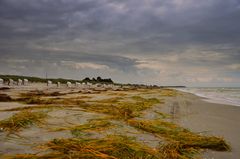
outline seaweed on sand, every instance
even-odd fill
[[[38,90],[33,90],[35,91],[31,91],[24,93],[19,94],[22,96],[20,97],[25,97],[40,96],[56,96],[65,95],[65,93],[61,93],[56,91],[54,92],[46,92]]]
[[[183,158],[191,158],[192,155],[198,153],[200,149],[209,149],[219,151],[229,151],[230,147],[223,138],[221,138],[213,136],[207,136],[201,135],[197,133],[192,132],[173,123],[163,121],[159,120],[136,120],[132,119],[127,122],[132,126],[137,128],[154,134],[167,140],[167,144],[162,145],[159,150],[163,155],[164,153],[165,158],[170,158],[174,159]]]
[[[1,111],[20,111],[27,110],[42,109],[46,109],[57,108],[61,108],[61,106],[57,106],[47,105],[39,105],[35,106],[24,106],[12,108],[0,110]]]
[[[177,96],[178,93],[177,90],[171,89],[160,89],[159,94],[160,92],[160,96],[164,96],[173,97]]]
[[[46,105],[46,107],[52,105],[57,105],[65,107],[77,107],[85,109],[86,111],[90,111],[94,112],[107,114],[119,119],[127,119],[139,116],[140,112],[151,107],[155,104],[162,102],[156,98],[152,98],[146,99],[139,96],[135,96],[131,98],[129,98],[133,100],[127,101],[122,101],[123,97],[114,97],[112,98],[95,101],[88,101],[89,103],[77,98],[42,98],[36,97],[32,96],[34,97],[30,97],[19,99],[19,101],[22,101],[28,104],[31,104]],[[26,107],[27,110],[28,109],[40,108],[44,108],[43,106],[37,107],[39,106],[35,107]],[[25,108],[19,108],[20,110]],[[9,111],[8,108],[7,111]]]
[[[142,99],[138,99],[137,102],[123,102],[117,105],[117,108],[119,108],[119,115],[123,117],[125,118],[123,119],[128,119],[139,116],[141,112],[142,111],[152,107],[154,105],[160,103],[160,100],[159,100],[155,98],[148,98],[150,99],[140,98]]]
[[[109,98],[100,100],[90,101],[91,102],[95,102],[105,104],[115,104],[120,102],[120,100],[124,99],[121,97],[111,97],[113,98]]]
[[[160,116],[161,119],[164,119],[172,117],[171,116],[171,115],[157,111],[154,111],[154,113],[155,113],[159,116]]]
[[[89,104],[80,99],[70,99],[66,98],[66,99],[53,98],[51,99],[30,99],[24,102],[29,104],[33,104],[35,105],[27,106],[23,106],[19,107],[11,108],[0,110],[1,111],[17,111],[26,110],[43,109],[60,108],[78,108],[87,107]]]
[[[32,91],[25,93],[21,93],[19,98],[13,100],[19,102],[21,102],[27,104],[44,104],[48,105],[53,104],[59,104],[72,105],[76,105],[84,101],[81,99],[88,98],[92,98],[88,96],[82,96],[75,98],[66,98],[56,97],[54,96],[66,95],[66,93],[52,92],[46,92],[40,91],[36,90],[38,91]]]
[[[32,125],[37,124],[43,123],[44,118],[48,115],[46,113],[41,111],[42,112],[34,112],[25,110],[20,112],[19,112],[8,118],[0,121],[0,127],[4,129],[4,130],[9,132],[18,131],[22,128],[27,128],[27,127]]]
[[[22,102],[26,104],[42,104],[49,105],[53,104],[66,105],[78,105],[84,103],[85,103],[82,99],[78,98],[42,98],[34,96],[30,97],[19,98],[14,101]]]
[[[1,92],[0,97],[0,102],[7,102],[12,101],[12,99],[9,95],[5,94],[2,94]]]
[[[80,125],[75,126],[71,128],[71,133],[76,137],[78,137],[82,135],[81,133],[83,132],[90,131],[101,131],[109,128],[113,126],[114,125],[110,122],[105,120],[93,120],[88,123]]]
[[[156,150],[140,144],[133,140],[135,139],[124,136],[107,136],[106,138],[100,139],[82,139],[78,138],[62,139],[55,139],[39,147],[45,149],[47,153],[40,155],[23,154],[12,156],[12,159],[18,159],[22,158],[29,159],[41,159],[50,158],[67,159],[73,158],[84,159],[144,159],[155,159],[159,158],[159,154]],[[51,149],[53,151],[47,151]]]
[[[97,103],[86,105],[79,105],[86,110],[101,113],[107,114],[113,116],[114,118],[121,119],[128,119],[139,116],[141,112],[142,111],[151,107],[155,104],[160,103],[160,100],[159,100],[155,98],[148,98],[150,99],[141,98],[141,100],[133,101],[120,101],[115,99],[117,98],[111,98],[109,102],[107,99],[105,99]]]
[[[112,123],[106,120],[100,119],[93,119],[95,120],[90,120],[89,122],[84,124],[71,126],[67,127],[55,128],[51,130],[55,131],[70,130],[72,134],[76,137],[80,137],[82,136],[82,132],[97,131],[101,131],[106,129],[110,129],[108,128],[115,126]]]

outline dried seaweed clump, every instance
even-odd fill
[[[167,141],[167,143],[161,146],[159,150],[165,156],[164,158],[178,159],[179,158],[191,158],[190,156],[199,152],[200,149],[209,149],[219,151],[229,151],[230,147],[223,138],[221,138],[213,136],[207,136],[201,135],[197,133],[192,132],[173,123],[163,121],[159,120],[137,120],[131,119],[133,120],[128,120],[128,123],[132,126],[148,132],[153,133],[156,135],[159,135],[159,137],[164,137]]]
[[[142,111],[151,107],[155,104],[160,103],[160,100],[153,98],[146,99],[141,97],[142,98],[136,99],[133,101],[118,101],[118,98],[111,98],[110,101],[104,99],[97,103],[86,105],[81,105],[79,106],[89,111],[91,111],[111,115],[115,118],[120,119],[129,119],[138,116],[141,112]]]
[[[134,141],[134,139],[124,136],[107,136],[106,138],[100,139],[81,139],[77,138],[63,139],[55,139],[47,143],[41,147],[50,153],[48,153],[41,155],[22,154],[12,157],[12,159],[18,159],[22,158],[29,159],[47,159],[45,158],[72,159],[158,159],[159,155],[157,151],[146,146],[144,146]],[[52,150],[50,152],[47,150]]]
[[[12,99],[9,95],[5,94],[2,94],[1,92],[0,97],[0,102],[7,102],[12,101]]]
[[[147,99],[143,98],[138,98],[136,102],[123,102],[118,104],[117,107],[119,109],[119,113],[118,114],[122,117],[124,117],[124,119],[128,119],[139,116],[141,112],[142,111],[152,107],[154,105],[160,103],[160,100],[159,100],[155,98],[151,98]],[[136,100],[136,97],[135,98]]]
[[[71,128],[70,129],[72,134],[76,137],[80,137],[82,136],[82,132],[99,131],[105,130],[106,129],[110,129],[108,128],[115,126],[112,123],[106,120],[93,120],[88,123],[80,125],[75,126]]]
[[[18,131],[22,128],[27,128],[27,127],[32,125],[37,124],[43,123],[43,119],[48,115],[46,113],[41,111],[42,112],[34,112],[25,110],[20,112],[19,112],[15,114],[7,119],[3,120],[0,121],[0,127],[4,129],[4,130],[9,132]]]
[[[87,123],[79,125],[77,125],[69,127],[57,128],[53,129],[53,131],[59,131],[66,130],[70,130],[73,135],[73,136],[78,137],[82,137],[82,133],[85,132],[97,131],[101,131],[107,129],[111,128],[109,127],[114,127],[114,124],[113,124],[109,121],[101,119],[96,119],[92,120]]]
[[[177,96],[178,93],[177,90],[171,89],[160,89],[160,93],[159,91],[160,95],[160,96],[164,96],[173,97]]]
[[[35,91],[30,91],[25,93],[21,93],[22,98],[23,97],[27,97],[38,96],[40,97],[41,96],[57,96],[66,95],[64,93],[56,92],[58,91],[52,92],[46,92],[39,90],[33,90]]]
[[[28,97],[20,98],[16,99],[16,101],[25,103],[26,104],[32,104],[51,105],[55,104],[67,106],[72,105],[77,105],[75,106],[85,103],[82,99],[78,98],[57,98],[59,97],[51,98],[44,98],[36,96],[31,96],[33,97]]]

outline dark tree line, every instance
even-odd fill
[[[4,81],[8,81],[9,79],[13,79],[15,81],[19,80],[17,79],[21,79],[23,80],[24,78],[29,80],[31,82],[47,82],[47,80],[51,80],[54,83],[60,82],[62,83],[66,83],[68,81],[73,83],[76,82],[82,82],[99,83],[112,83],[114,82],[110,79],[112,78],[103,79],[100,77],[90,79],[89,77],[84,78],[86,79],[80,80],[67,79],[59,78],[48,78],[48,79],[36,77],[25,76],[13,75],[0,75],[0,79],[1,77]]]
[[[81,81],[84,82],[97,83],[110,83],[108,84],[113,83],[112,79],[110,78],[103,79],[100,77],[89,79],[91,78],[87,77]]]

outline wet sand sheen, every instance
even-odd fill
[[[210,159],[214,158],[215,159],[227,159],[225,158],[234,159],[239,159],[240,153],[240,107],[236,106],[227,105],[211,103],[207,102],[202,98],[189,93],[183,93],[182,96],[174,98],[170,98],[166,101],[166,105],[162,108],[165,112],[174,113],[172,121],[195,132],[206,132],[210,134],[224,137],[230,144],[232,148],[232,152],[219,152],[209,151],[204,153],[204,158]]]

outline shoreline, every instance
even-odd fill
[[[178,90],[182,95],[178,96],[174,99],[170,99],[170,98],[166,100],[166,105],[163,109],[165,112],[170,113],[172,107],[175,107],[176,114],[175,115],[175,119],[172,119],[172,121],[184,127],[196,132],[206,133],[210,135],[214,135],[222,137],[228,142],[229,142],[232,148],[232,152],[224,152],[208,151],[203,153],[203,157],[207,159],[227,159],[225,158],[234,159],[238,159],[240,155],[240,140],[239,136],[240,132],[240,115],[239,117],[240,111],[240,107],[231,105],[215,103],[211,103],[207,101],[203,98],[191,93]]]
[[[239,99],[235,99],[237,98],[234,99],[229,97],[225,98],[227,97],[222,97],[222,95],[217,97],[215,94],[215,96],[211,95],[207,95],[202,92],[203,93],[199,92],[193,92],[193,90],[179,89],[174,89],[181,92],[190,93],[197,96],[210,103],[221,104],[225,105],[238,106],[238,107],[240,106]],[[236,101],[237,100],[239,101]]]

